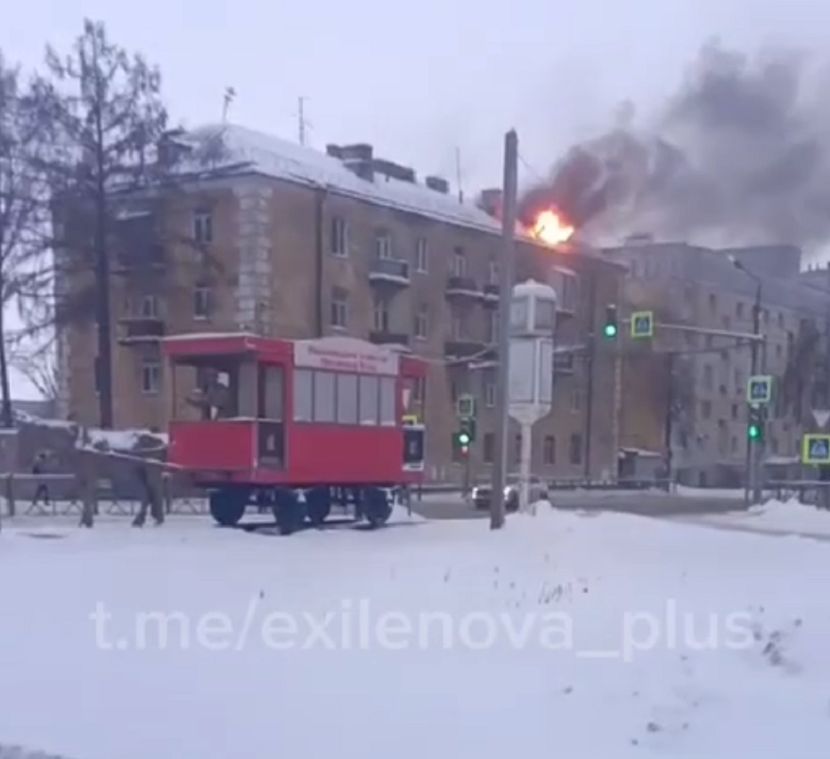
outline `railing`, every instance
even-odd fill
[[[133,317],[122,320],[125,328],[122,339],[131,340],[151,338],[162,338],[165,334],[165,323],[161,318],[155,317]]]
[[[375,258],[370,264],[369,274],[371,279],[381,279],[385,281],[399,282],[405,284],[409,282],[410,278],[409,263],[404,260]]]
[[[448,277],[446,291],[447,295],[462,295],[476,297],[480,297],[484,294],[476,281],[472,277],[452,275]]]
[[[82,500],[79,484],[74,474],[45,474],[39,475],[14,473],[0,476],[0,496],[4,505],[0,505],[0,513],[9,517],[19,515],[41,515],[56,516],[81,514]],[[138,484],[126,487],[124,483],[102,478],[97,481],[95,491],[95,509],[97,513],[133,516],[138,510],[144,497]],[[208,510],[204,491],[195,489],[177,478],[165,473],[162,477],[162,497],[167,514],[205,514]],[[40,490],[43,485],[45,491]]]

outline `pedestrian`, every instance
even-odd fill
[[[32,507],[35,508],[42,499],[44,505],[48,507],[50,504],[50,496],[47,483],[44,479],[39,479],[32,502]],[[32,468],[32,474],[38,477],[46,474],[47,456],[45,452],[41,451],[35,457]]]

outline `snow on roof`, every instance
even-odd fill
[[[439,192],[420,184],[389,178],[377,171],[373,181],[361,178],[349,169],[336,157],[245,127],[230,124],[218,125],[214,124],[196,128],[188,133],[188,138],[199,146],[220,139],[224,150],[212,168],[216,170],[235,168],[254,171],[276,178],[324,188],[343,194],[443,221],[497,234],[501,231],[500,222],[475,206],[460,203],[453,195]]]

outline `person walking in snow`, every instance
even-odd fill
[[[50,497],[47,483],[41,478],[38,482],[32,502],[32,508],[34,508],[42,501],[47,508],[50,504]],[[40,451],[35,458],[32,467],[32,474],[36,476],[42,475],[46,473],[47,457],[46,452]]]

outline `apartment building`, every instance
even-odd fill
[[[747,451],[747,418],[746,385],[751,369],[751,344],[716,332],[752,333],[754,306],[759,284],[761,289],[760,330],[767,337],[759,356],[759,371],[776,377],[776,395],[766,432],[765,458],[770,465],[796,464],[801,434],[810,421],[810,408],[827,403],[820,372],[805,371],[797,365],[803,346],[817,342],[809,336],[826,333],[830,295],[800,274],[800,250],[787,246],[764,246],[714,251],[682,243],[659,244],[640,240],[605,251],[608,256],[629,266],[624,288],[625,310],[654,309],[659,321],[707,330],[709,335],[689,330],[658,329],[655,339],[647,344],[627,343],[622,362],[621,446],[667,454],[666,425],[668,409],[672,408],[671,452],[673,473],[682,482],[697,485],[734,485],[742,480]]]
[[[478,409],[478,432],[469,464],[474,479],[485,475],[493,456],[500,222],[477,205],[460,203],[443,179],[431,176],[419,184],[412,169],[377,157],[370,145],[330,146],[325,154],[240,127],[224,125],[177,136],[174,146],[183,179],[178,187],[161,198],[133,198],[118,214],[111,287],[116,425],[166,428],[172,404],[159,344],[167,334],[242,331],[289,338],[347,334],[422,356],[431,364],[427,383],[417,390],[427,431],[427,477],[436,480],[460,479],[464,465],[453,457],[452,434],[457,426],[455,404],[461,394],[473,394]],[[586,249],[555,250],[523,238],[517,244],[517,281],[531,277],[552,285],[559,295],[554,411],[537,425],[534,470],[545,476],[614,476],[616,459],[615,358],[600,350],[587,362],[588,335],[606,303],[618,300],[624,268]],[[63,399],[68,413],[89,424],[96,423],[96,327],[91,318],[69,324],[59,336]],[[66,290],[79,285],[68,280],[58,284]]]

